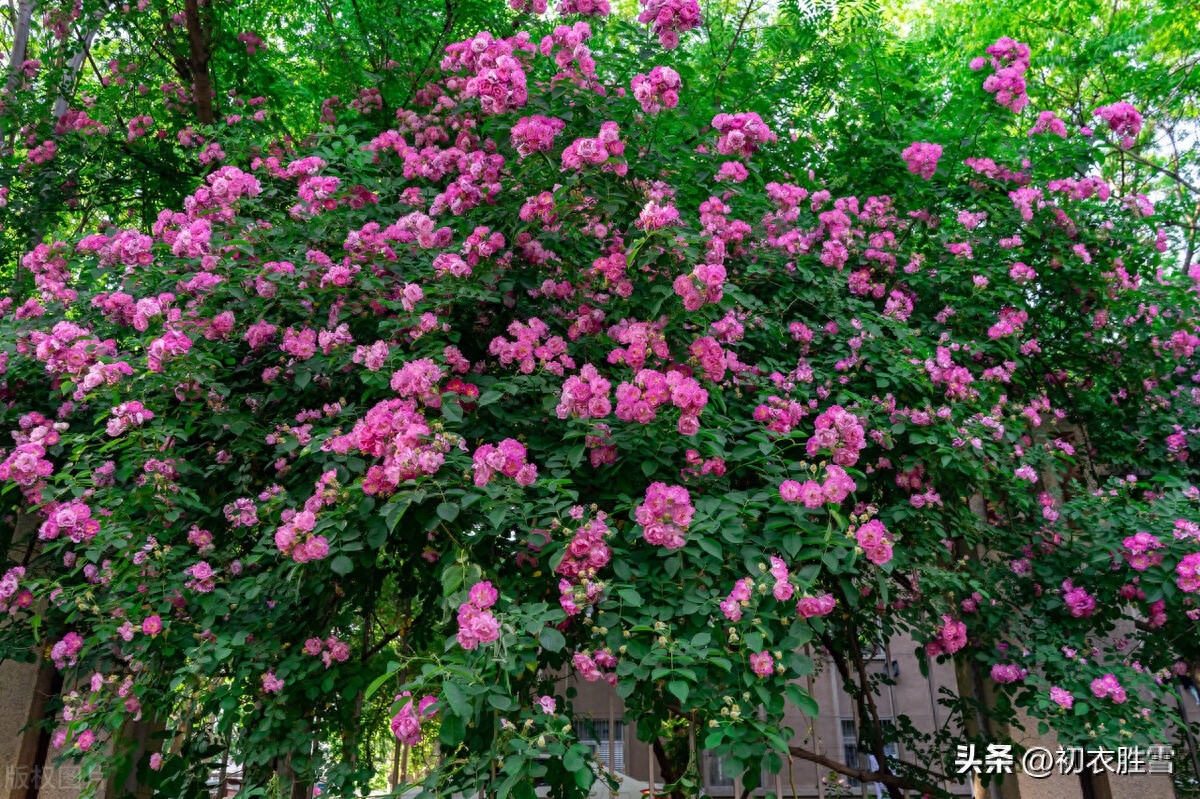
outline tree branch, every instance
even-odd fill
[[[828,768],[832,771],[865,782],[876,782],[899,789],[932,790],[942,790],[939,786],[932,782],[927,782],[882,771],[869,771],[845,764],[826,756],[798,746],[789,745],[789,754]],[[952,781],[945,776],[920,766],[935,780]]]
[[[726,74],[726,71],[750,15],[754,8],[754,0],[749,0],[745,9],[739,21],[733,38],[728,49],[724,60],[718,70],[718,74],[717,79],[714,85],[713,96],[715,101],[719,104],[719,94],[721,86]]]
[[[1138,163],[1148,167],[1157,172],[1170,178],[1193,193],[1200,194],[1200,189],[1192,184],[1177,172],[1157,164],[1131,151],[1122,151],[1123,155]]]

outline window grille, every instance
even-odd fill
[[[704,780],[706,788],[735,787],[735,779],[733,774],[727,772],[725,767],[726,759],[724,755],[719,756],[710,751],[704,752],[705,758]]]
[[[576,725],[580,743],[588,746],[592,753],[605,769],[621,773],[625,772],[624,755],[624,722],[615,720],[613,747],[612,745],[612,762],[610,766],[610,740],[608,719],[583,718],[577,720]]]
[[[864,756],[860,765],[856,724],[854,720],[842,718],[841,723],[841,729],[843,749],[843,761],[846,765],[856,768],[865,768],[868,764],[867,758]],[[895,742],[885,743],[884,749],[885,755],[889,758],[898,758],[898,748]],[[892,726],[892,719],[881,719],[881,723],[885,730]],[[849,777],[850,786],[857,789],[860,785],[860,781]]]

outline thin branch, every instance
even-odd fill
[[[754,8],[754,0],[749,0],[745,10],[739,21],[733,38],[726,53],[725,58],[718,70],[718,74],[713,91],[714,100],[719,100],[719,94],[722,83],[727,73],[727,69],[748,20]]]
[[[828,768],[833,771],[863,782],[876,782],[901,789],[914,788],[921,790],[941,790],[933,783],[881,771],[870,771],[850,766],[826,756],[798,746],[789,745],[789,754]],[[920,767],[933,778],[943,781],[951,781],[948,777],[926,768]]]
[[[1131,151],[1123,151],[1123,155],[1134,161],[1162,174],[1172,179],[1193,193],[1200,194],[1200,189],[1191,183],[1176,171],[1167,168],[1153,162]]]

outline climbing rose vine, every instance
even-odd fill
[[[1129,147],[1143,119],[1127,104],[1095,109],[1115,139],[1069,128],[1025,93],[1030,48],[1003,38],[972,64],[988,76],[960,89],[958,102],[976,107],[989,137],[930,142],[928,131],[901,131],[866,192],[824,173],[784,119],[730,109],[691,129],[669,123],[695,103],[670,54],[701,20],[692,0],[644,0],[640,19],[662,46],[648,72],[619,76],[588,45],[609,4],[579,0],[559,10],[593,18],[535,36],[482,33],[446,48],[440,79],[421,89],[388,130],[327,131],[299,148],[284,142],[237,163],[215,163],[179,208],[164,208],[148,231],[109,226],[74,240],[40,242],[22,259],[36,292],[0,301],[4,444],[0,472],[8,523],[24,535],[29,556],[0,577],[3,652],[43,651],[71,684],[57,742],[115,774],[133,751],[114,731],[139,717],[170,721],[178,739],[140,750],[156,787],[174,797],[206,779],[206,724],[230,741],[251,782],[286,758],[291,772],[345,791],[364,784],[362,701],[384,692],[395,737],[412,746],[436,737],[445,756],[426,787],[529,797],[536,776],[567,797],[603,778],[577,737],[560,674],[615,685],[642,741],[682,718],[751,786],[790,750],[784,702],[815,709],[802,684],[819,660],[844,673],[864,641],[911,633],[927,659],[957,657],[1065,739],[1114,746],[1160,741],[1169,715],[1145,710],[1199,660],[1200,492],[1193,486],[1200,435],[1199,272],[1184,273],[1159,230],[1152,203],[1087,172],[1104,148]],[[941,782],[912,771],[906,785],[937,794]],[[131,120],[131,140],[153,122]]]

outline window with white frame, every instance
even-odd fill
[[[708,789],[716,788],[735,787],[735,777],[726,767],[727,756],[723,755],[719,756],[711,751],[704,751],[704,787]]]
[[[614,721],[613,734],[610,739],[610,723],[608,719],[580,718],[575,721],[580,743],[589,747],[593,754],[606,770],[624,773],[624,737],[625,731],[623,721]]]
[[[860,765],[857,729],[854,718],[841,720],[841,729],[843,752],[843,761],[849,766],[857,768],[866,768],[868,763],[867,758],[864,756]],[[889,742],[884,745],[884,751],[886,756],[891,759],[898,758],[898,748],[896,742]],[[886,729],[892,726],[892,719],[881,719],[882,726]],[[860,786],[860,781],[850,778],[851,787],[856,788]]]

